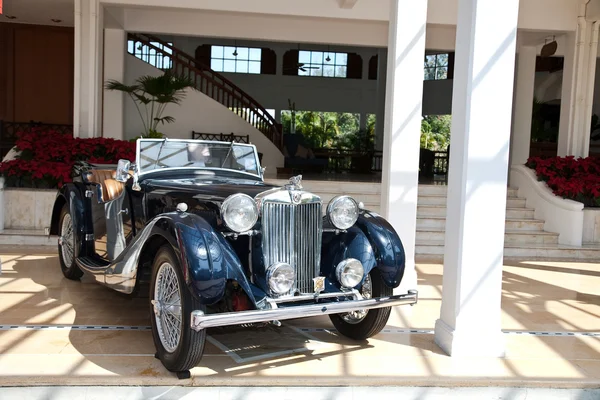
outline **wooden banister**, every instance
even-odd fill
[[[157,53],[154,57],[160,56],[173,62],[170,66],[174,73],[189,77],[194,83],[196,89],[228,108],[260,131],[281,150],[283,150],[283,143],[282,126],[257,101],[228,79],[208,66],[200,62],[193,57],[162,40],[152,35],[136,33],[128,33],[129,39],[134,41],[134,46],[128,52],[135,56],[138,43],[148,47]],[[161,44],[162,48],[154,45],[153,43]]]

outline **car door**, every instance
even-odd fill
[[[91,174],[89,187],[90,197],[90,205],[94,236],[94,249],[96,256],[110,262],[119,256],[133,236],[130,199],[125,183],[119,182],[112,178],[113,170],[94,170]]]

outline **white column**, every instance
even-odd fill
[[[459,0],[456,42],[456,62],[453,97],[452,140],[450,161],[441,313],[435,327],[435,342],[447,353],[454,356],[503,356],[504,348],[501,327],[501,295],[508,160],[511,124],[517,25],[519,0],[505,0],[501,2],[482,0]]]
[[[384,124],[386,104],[386,83],[387,61],[387,53],[385,49],[379,49],[378,52],[377,101],[377,106],[375,128],[375,150],[383,150],[384,134]]]
[[[423,86],[423,67],[425,47],[427,8],[427,0],[392,0],[390,14],[387,67],[382,178],[381,209],[382,215],[388,219],[399,235],[403,243],[406,255],[406,266],[403,280],[398,292],[404,292],[408,289],[416,289],[415,252],[416,220],[418,185],[418,172]]]
[[[517,56],[517,66],[515,90],[514,116],[512,137],[510,150],[511,160],[511,165],[524,165],[529,156],[531,137],[531,129],[533,105],[535,78],[535,68],[536,64],[537,50],[535,46],[524,46],[519,49]]]
[[[125,75],[125,62],[127,39],[126,32],[122,29],[105,29],[104,36],[104,82],[112,79],[124,83]],[[125,95],[119,91],[109,91],[104,88],[103,109],[103,136],[116,139],[124,139],[124,105]]]
[[[75,67],[74,76],[74,135],[80,137],[89,137],[100,136],[101,128],[102,65],[103,21],[101,8],[97,0],[75,0],[75,16],[74,63]]]
[[[572,155],[578,157],[587,157],[589,153],[590,129],[596,69],[596,61],[598,41],[598,22],[590,22],[585,19],[585,7],[582,7],[578,20],[576,32],[565,34],[565,64],[563,74],[563,80],[561,96],[561,108],[558,143],[558,156]]]

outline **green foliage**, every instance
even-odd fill
[[[154,130],[150,130],[148,134],[145,136],[136,136],[135,138],[128,140],[131,142],[136,142],[137,140],[138,139],[143,137],[148,138],[164,138],[164,134],[160,132]]]
[[[429,115],[423,117],[421,124],[421,128],[420,147],[429,150],[446,150],[450,143],[451,121],[451,115]]]
[[[120,91],[129,95],[134,102],[143,124],[144,130],[141,137],[157,137],[157,127],[159,123],[165,124],[174,122],[175,118],[171,116],[163,116],[165,109],[168,104],[180,104],[185,96],[185,89],[190,88],[195,88],[194,82],[189,77],[181,75],[176,75],[167,70],[163,75],[157,76],[144,75],[138,78],[133,85],[126,85],[115,80],[109,80],[106,84],[106,89]],[[158,137],[162,137],[161,133]]]
[[[360,126],[359,115],[351,113],[323,112],[309,111],[297,111],[292,107],[292,111],[282,111],[281,116],[281,121],[284,133],[292,133],[292,121],[295,121],[295,133],[303,135],[311,148],[354,148],[353,146],[360,137],[358,134]]]

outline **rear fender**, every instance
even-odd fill
[[[67,183],[59,191],[57,195],[53,207],[50,228],[50,235],[60,235],[59,221],[61,212],[64,205],[68,204],[75,229],[76,246],[75,253],[75,257],[85,254],[85,247],[86,245],[85,236],[87,232],[87,226],[85,218],[85,204],[83,200],[83,196],[80,188],[76,185],[72,183]]]

